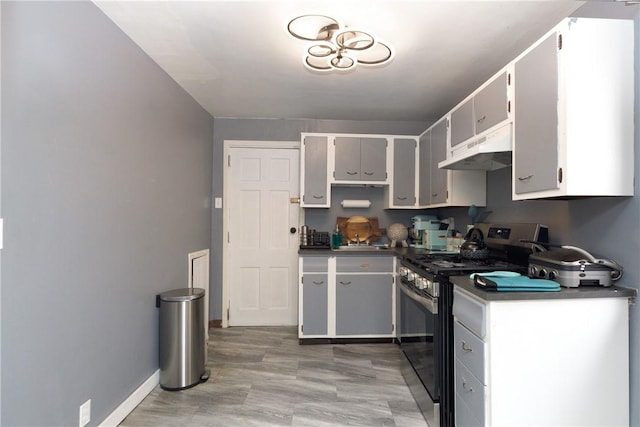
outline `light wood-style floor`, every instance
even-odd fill
[[[145,426],[371,426],[423,427],[427,426],[400,372],[401,352],[396,344],[358,344],[298,345],[296,327],[234,327],[210,330],[207,366],[211,371],[211,377],[207,382],[186,390],[175,392],[164,391],[158,385],[120,425],[130,427]]]

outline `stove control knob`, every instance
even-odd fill
[[[407,273],[407,280],[412,282],[414,281],[416,277],[416,273],[410,271],[410,272]]]
[[[548,279],[551,280],[555,280],[557,277],[557,272],[555,271],[550,271],[548,275]]]
[[[543,268],[543,269],[540,270],[538,274],[538,277],[543,278],[547,277],[547,270]]]
[[[531,266],[529,270],[529,276],[532,277],[537,277],[538,275],[538,268],[534,266]]]

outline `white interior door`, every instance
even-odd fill
[[[297,324],[297,266],[299,202],[295,201],[299,198],[299,150],[288,148],[230,148],[228,163],[228,198],[227,207],[228,231],[225,264],[229,298],[228,305],[228,326],[291,325]]]

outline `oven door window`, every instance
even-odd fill
[[[405,282],[401,284],[400,301],[400,322],[399,339],[401,348],[434,402],[438,402],[440,398],[440,391],[439,382],[435,380],[439,378],[440,364],[438,353],[435,349],[441,346],[438,330],[438,315],[431,313],[427,307],[409,296],[411,285]]]

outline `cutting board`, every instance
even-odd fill
[[[338,217],[337,222],[339,230],[344,237],[345,241],[357,242],[356,235],[358,235],[358,239],[362,242],[369,240],[370,243],[376,242],[382,236],[382,232],[378,227],[378,221],[377,217],[352,216],[353,217]]]

